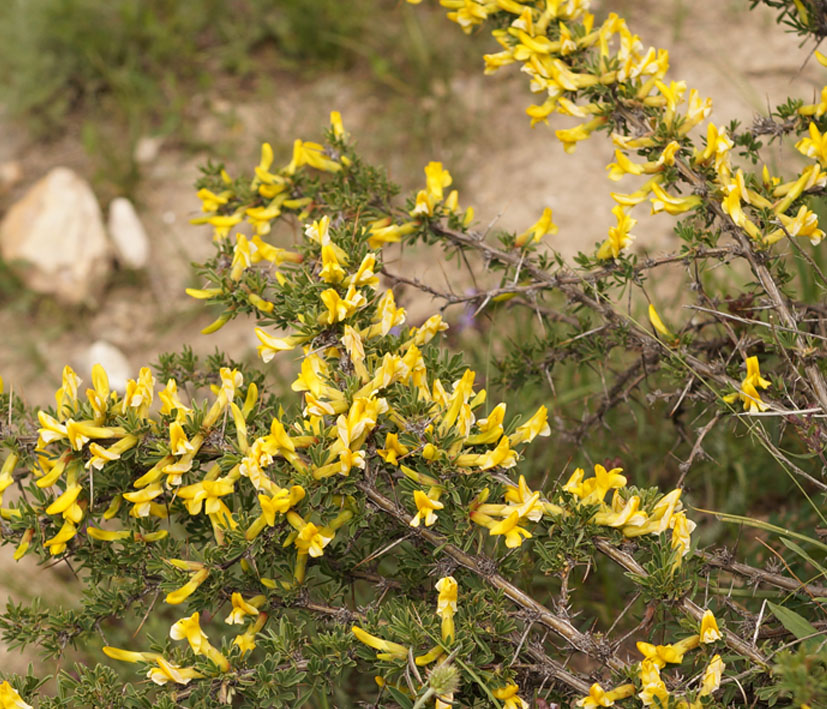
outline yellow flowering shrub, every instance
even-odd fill
[[[52,408],[31,413],[6,393],[0,403],[13,413],[0,469],[0,531],[16,560],[28,555],[70,563],[85,590],[76,609],[10,603],[0,621],[5,642],[37,645],[54,660],[69,646],[94,647],[97,661],[58,676],[58,697],[39,694],[35,674],[0,683],[0,707],[117,706],[402,706],[494,706],[665,707],[752,706],[790,696],[815,706],[825,687],[792,681],[799,662],[823,663],[824,541],[773,524],[722,513],[723,518],[764,527],[798,557],[782,569],[754,566],[703,550],[696,537],[703,514],[684,483],[709,434],[731,419],[788,471],[823,523],[824,481],[802,461],[823,457],[827,389],[820,360],[823,306],[787,293],[781,242],[796,250],[822,240],[813,200],[825,185],[822,109],[793,102],[776,113],[811,163],[791,180],[752,171],[735,158],[736,144],[751,158],[761,150],[756,135],[708,122],[712,104],[668,75],[668,52],[646,47],[613,12],[599,22],[585,1],[441,0],[465,34],[490,21],[500,51],[485,56],[486,74],[517,63],[538,100],[526,111],[532,123],[550,122],[556,112],[584,119],[578,127],[554,132],[569,153],[602,130],[616,146],[608,177],[631,185],[614,196],[616,224],[574,267],[541,251],[546,236],[557,232],[550,209],[520,234],[501,234],[497,246],[475,231],[473,207],[462,207],[449,170],[436,160],[425,166],[424,187],[403,202],[382,172],[360,159],[337,111],[323,143],[296,139],[289,157],[263,144],[259,164],[242,176],[210,164],[196,187],[203,214],[193,221],[211,227],[216,256],[200,266],[201,286],[188,294],[221,309],[207,336],[240,315],[253,318],[259,363],[244,366],[219,353],[202,363],[189,350],[163,355],[117,393],[100,365],[79,374],[67,366]],[[548,340],[515,346],[498,366],[514,384],[538,372],[549,378],[553,361],[574,358],[581,367],[621,348],[604,400],[572,429],[549,412],[562,392],[548,390],[545,403],[527,410],[490,400],[481,374],[446,345],[443,314],[412,323],[394,284],[419,286],[437,298],[482,309],[526,308],[548,325]],[[606,441],[597,463],[585,441],[623,400],[641,394],[647,370],[663,370],[680,383],[678,403],[707,421],[689,437],[689,451],[676,480],[656,487],[643,467],[611,464],[625,441]],[[696,274],[700,319],[670,330],[650,300],[647,321],[619,298],[671,262],[701,268],[741,258],[754,277],[729,312],[706,294]],[[500,282],[465,299],[386,271],[383,253],[395,243],[420,241],[479,258]],[[681,253],[640,262],[628,251],[643,201],[654,214],[680,215]],[[626,597],[607,619],[588,598],[590,574],[607,574]],[[574,471],[532,469],[534,449],[575,443]],[[296,365],[289,389],[274,390],[266,373]],[[776,431],[763,421],[774,413],[790,431]]]

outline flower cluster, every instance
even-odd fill
[[[637,682],[622,684],[609,691],[604,690],[599,683],[593,683],[588,694],[575,704],[586,709],[614,706],[616,701],[636,695],[643,707],[667,707],[672,701],[671,694],[661,676],[661,670],[668,664],[682,664],[685,654],[697,648],[700,644],[712,644],[722,639],[715,617],[708,609],[702,617],[699,633],[692,635],[672,644],[658,646],[645,642],[637,642],[637,649],[643,657],[637,668]],[[703,705],[701,698],[712,695],[719,688],[725,665],[717,653],[710,659],[702,678],[700,688],[694,692],[694,699],[679,699],[675,705],[680,709],[700,709]]]
[[[546,99],[526,109],[532,125],[546,123],[553,113],[584,120],[575,127],[555,130],[555,135],[569,154],[597,129],[609,129],[615,148],[615,161],[607,166],[610,180],[617,181],[628,175],[646,177],[645,183],[633,192],[611,194],[617,205],[613,211],[617,221],[595,255],[600,261],[619,257],[634,240],[631,230],[637,222],[627,211],[648,199],[653,214],[662,211],[674,216],[705,206],[696,180],[688,180],[694,193],[682,196],[666,189],[674,184],[679,190],[677,173],[695,171],[713,185],[705,188],[726,215],[759,245],[770,245],[786,237],[805,237],[816,245],[824,236],[815,213],[803,203],[790,210],[802,195],[822,189],[827,183],[827,142],[815,121],[808,124],[809,135],[795,145],[801,153],[817,162],[804,168],[798,178],[785,182],[770,175],[766,166],[758,180],[733,165],[732,152],[736,144],[726,129],[711,122],[706,125],[706,145],[695,149],[689,134],[710,116],[712,102],[683,81],[668,80],[669,58],[667,50],[644,46],[619,15],[612,13],[598,25],[587,0],[548,3],[466,0],[441,0],[440,4],[452,9],[447,16],[466,32],[494,17],[499,25],[492,33],[502,51],[484,56],[486,75],[516,62],[530,79],[530,90]],[[800,116],[823,116],[823,103],[799,107]],[[632,122],[640,134],[632,137],[614,127]],[[632,151],[647,159],[636,163]]]

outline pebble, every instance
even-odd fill
[[[110,202],[107,227],[115,252],[117,260],[124,268],[137,270],[146,268],[149,260],[149,239],[142,223],[133,205],[127,198],[119,197]]]

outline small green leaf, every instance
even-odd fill
[[[826,569],[816,561],[796,543],[781,536],[781,542],[786,546],[812,565],[815,569],[819,571],[821,576],[827,576],[827,569]]]

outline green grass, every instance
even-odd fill
[[[34,138],[46,141],[67,134],[81,142],[94,164],[97,191],[132,195],[142,175],[132,153],[139,138],[150,133],[173,136],[180,147],[200,148],[193,131],[206,96],[218,94],[231,101],[267,100],[256,87],[278,92],[325,75],[346,72],[346,81],[368,82],[371,95],[380,97],[389,111],[405,118],[410,135],[427,149],[451,142],[468,130],[468,119],[452,108],[451,79],[458,63],[470,66],[469,55],[480,56],[474,42],[455,42],[457,29],[445,22],[440,7],[421,13],[396,1],[356,0],[344,4],[338,0],[232,0],[8,0],[0,5],[0,101],[12,116],[21,120]]]

